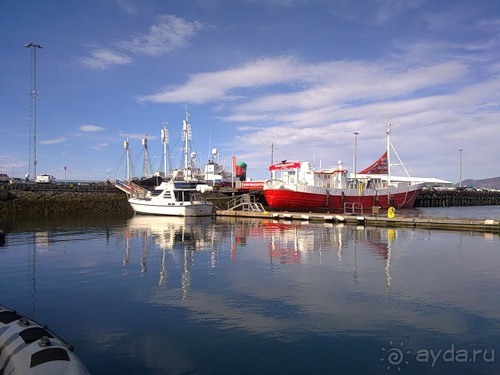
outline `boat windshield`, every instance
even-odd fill
[[[176,201],[183,202],[190,202],[194,194],[194,192],[190,191],[182,190],[180,191],[175,191],[175,197]]]
[[[177,189],[196,189],[197,182],[174,182],[174,188]]]

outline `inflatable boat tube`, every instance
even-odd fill
[[[0,306],[0,374],[6,375],[11,374],[49,374],[53,375],[90,374],[85,366],[73,352],[73,347],[47,328],[30,319],[24,317],[13,310]]]

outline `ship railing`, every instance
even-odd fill
[[[228,203],[228,210],[233,211],[239,210],[242,211],[246,211],[261,212],[266,211],[261,203],[256,201],[255,195],[246,194],[242,194],[232,199]]]
[[[363,214],[363,207],[362,203],[358,202],[344,202],[344,214],[350,213],[351,214]]]

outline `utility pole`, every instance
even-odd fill
[[[461,189],[462,185],[462,155],[463,149],[460,148],[459,151],[459,186]]]
[[[31,48],[31,79],[29,96],[31,96],[30,107],[30,119],[29,142],[29,166],[28,179],[35,181],[36,176],[36,168],[37,164],[36,151],[36,138],[37,116],[37,101],[38,99],[36,73],[36,50],[44,47],[37,43],[29,43],[24,46],[26,48]]]
[[[355,135],[355,150],[353,160],[353,164],[354,178],[357,178],[357,171],[356,166],[357,168],[357,157],[358,139],[358,135],[361,134],[357,131],[356,130],[353,134]]]

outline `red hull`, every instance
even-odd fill
[[[374,206],[385,208],[393,207],[398,208],[412,208],[422,188],[410,191],[396,193],[389,195],[335,195],[317,194],[293,191],[284,189],[265,189],[263,193],[268,206],[272,209],[302,212],[343,212],[345,204],[348,211],[352,211],[353,205],[356,212],[359,212],[361,208],[364,210],[370,209]]]

